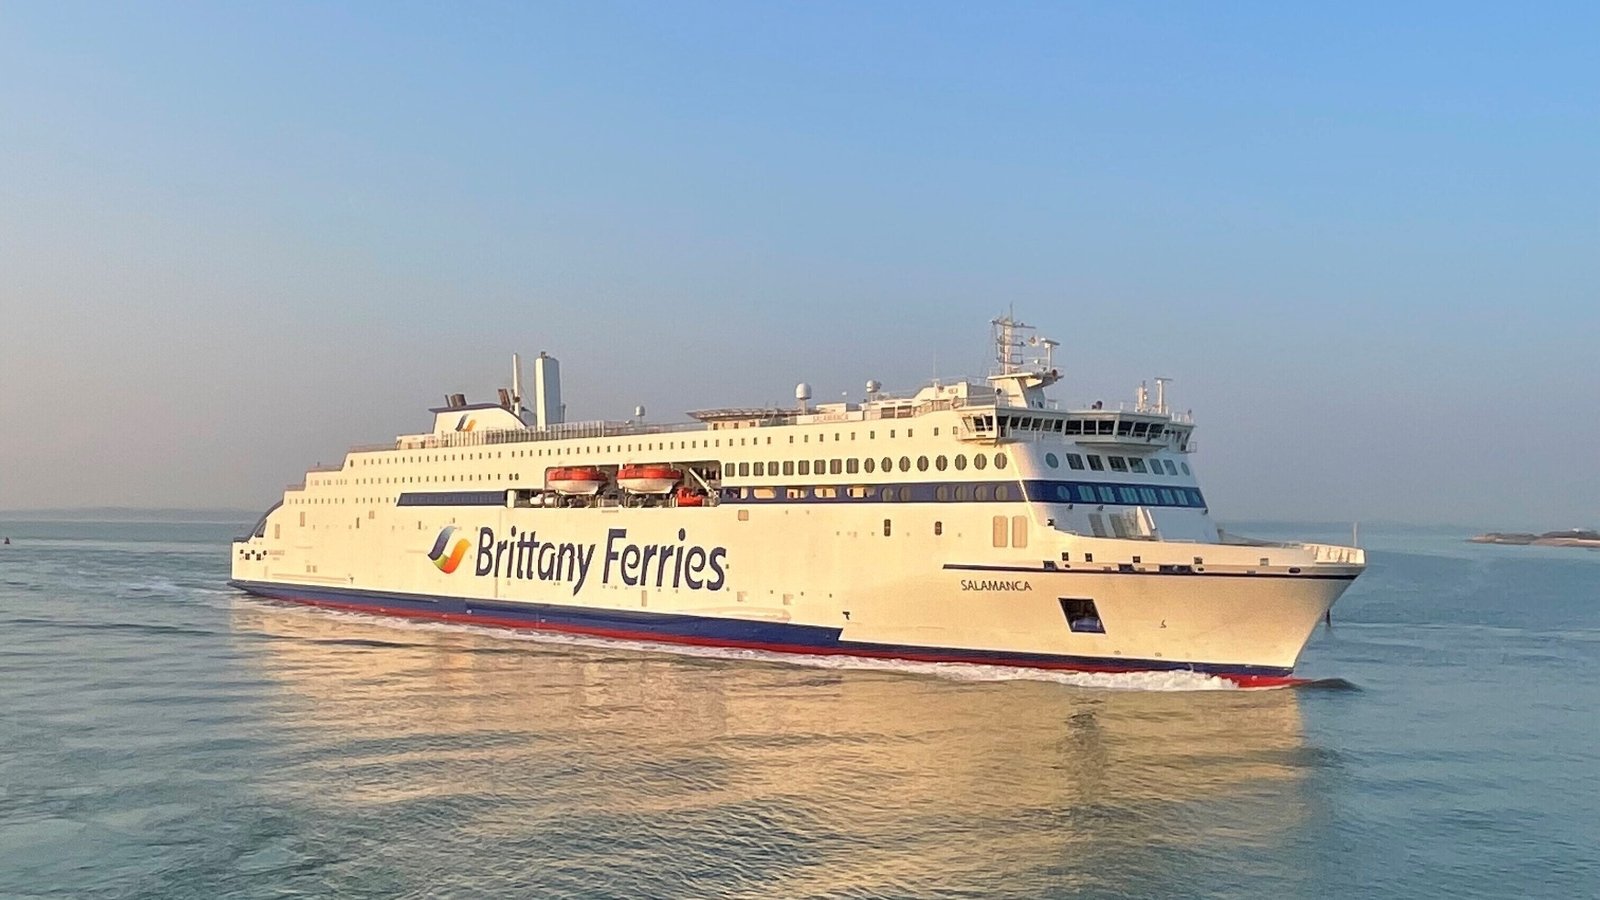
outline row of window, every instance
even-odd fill
[[[743,462],[727,462],[725,471],[731,476],[745,477],[831,475],[884,472],[889,473],[895,471],[897,464],[899,472],[910,472],[913,468],[922,473],[932,468],[942,472],[952,467],[958,472],[968,469],[969,461],[966,454],[957,454],[952,458],[942,454],[934,457],[920,456],[914,461],[908,456],[899,457],[898,463],[891,457],[862,459],[858,458]],[[969,464],[976,470],[984,470],[990,465],[991,457],[986,454],[973,454]],[[1007,467],[1008,461],[1005,453],[994,453],[992,459],[994,468],[1001,471]]]
[[[722,489],[722,499],[727,502],[860,501],[899,502],[992,502],[1026,501],[1049,503],[1080,503],[1102,505],[1205,508],[1204,498],[1197,489],[1163,486],[1032,481],[1019,484],[982,482],[968,483],[923,483],[888,485],[744,487]]]
[[[1183,475],[1187,476],[1192,473],[1187,462],[1176,463],[1171,459],[1151,459],[1147,462],[1144,458],[1134,457],[1110,456],[1103,458],[1096,454],[1087,454],[1087,468],[1094,471],[1105,471],[1108,465],[1112,472],[1162,475],[1164,466],[1166,475],[1177,476],[1180,466]],[[1085,468],[1085,456],[1077,453],[1065,453],[1066,461],[1070,469],[1081,470]],[[1054,452],[1044,454],[1045,464],[1051,468],[1059,468],[1061,460]]]
[[[1007,435],[1014,431],[1031,431],[1045,433],[1072,435],[1112,435],[1153,440],[1163,437],[1164,428],[1162,423],[1107,418],[1101,419],[1064,418],[1056,416],[1011,416],[1003,415],[998,417],[1000,435]],[[977,426],[985,430],[993,424],[989,416],[978,417]]]

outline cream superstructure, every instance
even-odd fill
[[[862,402],[809,405],[803,384],[796,409],[708,409],[681,427],[624,422],[563,423],[554,360],[540,355],[537,383],[544,427],[525,425],[519,376],[498,404],[469,405],[457,394],[435,411],[432,430],[349,452],[340,466],[315,468],[234,547],[233,582],[246,591],[278,599],[411,616],[663,641],[805,652],[1098,670],[1192,668],[1255,684],[1287,677],[1312,630],[1365,564],[1361,549],[1326,545],[1245,543],[1220,532],[1192,471],[1192,421],[1167,409],[1163,384],[1127,409],[1060,409],[1044,393],[1059,377],[1048,357],[1052,346],[1007,317],[995,322],[998,369],[984,382],[935,383],[910,396],[890,396],[871,384]],[[669,494],[635,494],[621,489],[638,464],[671,468],[681,483]],[[550,490],[552,469],[598,472],[604,486],[590,496]]]

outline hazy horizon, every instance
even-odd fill
[[[1600,433],[1600,66],[1592,53],[1600,7],[1393,8],[740,5],[517,7],[151,5],[31,4],[0,9],[0,511],[71,506],[265,509],[312,464],[338,461],[348,447],[422,430],[447,391],[491,400],[514,351],[560,357],[569,419],[626,418],[640,402],[661,422],[694,408],[791,402],[795,382],[811,382],[817,401],[858,396],[869,377],[896,391],[984,371],[989,319],[1007,308],[1061,342],[1062,403],[1131,401],[1138,381],[1170,375],[1173,406],[1195,411],[1198,477],[1221,520],[1386,521],[1539,530],[1600,525],[1600,479],[1591,472]]]

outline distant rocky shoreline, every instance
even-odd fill
[[[1526,533],[1506,533],[1492,532],[1478,535],[1467,540],[1471,542],[1497,544],[1551,546],[1582,547],[1592,549],[1600,549],[1600,532],[1586,529],[1570,529],[1572,530],[1546,532],[1542,534]]]

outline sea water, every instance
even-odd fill
[[[683,651],[321,612],[254,600],[225,587],[232,525],[5,522],[0,516],[0,679],[0,895],[8,897],[1328,897],[1600,896],[1600,552],[1465,544],[1470,530],[1365,529],[1370,565],[1306,648],[1299,673],[1318,680],[1307,688],[1249,692],[1190,674],[1095,676],[826,658],[808,662],[739,651]],[[1242,533],[1338,540],[1331,528],[1257,526]]]

